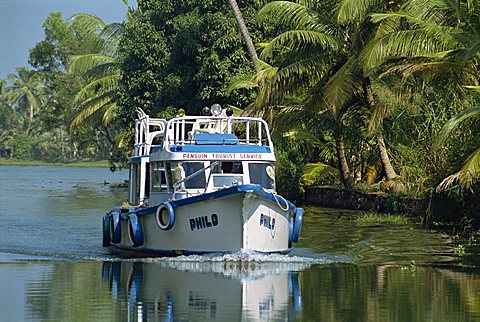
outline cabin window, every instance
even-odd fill
[[[152,191],[155,192],[166,191],[167,189],[167,185],[165,172],[165,168],[164,168],[162,163],[160,162],[152,162],[151,165],[151,173]]]
[[[220,173],[227,174],[225,173],[243,174],[243,169],[242,162],[222,161],[213,166],[211,172],[214,173]]]
[[[204,162],[183,162],[182,166],[185,172],[185,176],[186,178],[191,175],[196,174],[185,181],[185,188],[192,189],[205,188],[206,178],[204,168]]]
[[[244,184],[243,183],[243,176],[239,175],[217,175],[213,176],[213,182],[215,187],[227,187]]]
[[[267,189],[275,189],[275,175],[272,163],[249,163],[250,183],[255,184],[259,184],[263,187]]]

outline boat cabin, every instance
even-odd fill
[[[231,112],[215,113],[209,116],[185,116],[181,109],[178,116],[168,121],[163,119],[151,118],[139,109],[135,127],[135,143],[134,156],[130,158],[130,183],[129,204],[134,205],[145,204],[154,205],[170,200],[186,198],[242,184],[258,184],[271,192],[275,192],[275,179],[273,146],[267,124],[262,119],[246,117],[234,117]]]

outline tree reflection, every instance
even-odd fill
[[[134,262],[56,263],[39,279],[27,281],[26,307],[27,315],[35,320],[90,321],[192,320],[245,321],[293,321],[297,320],[314,321],[471,321],[480,319],[480,274],[472,270],[446,267],[410,266],[365,266],[349,264],[314,265],[289,263],[219,262],[188,262],[163,260],[152,262]]]

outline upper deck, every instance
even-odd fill
[[[211,116],[178,116],[168,121],[164,119],[151,118],[139,109],[139,117],[136,121],[135,128],[135,152],[134,159],[149,156],[150,161],[159,160],[184,161],[193,160],[252,160],[275,161],[273,147],[267,123],[260,118],[225,116],[227,115]]]

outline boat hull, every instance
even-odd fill
[[[111,247],[139,255],[154,256],[164,256],[215,253],[231,253],[241,251],[247,251],[267,253],[287,253],[291,246],[296,212],[301,210],[288,201],[255,185],[241,185],[216,192],[169,202],[154,207],[130,209],[117,209],[106,215],[111,217],[112,224],[108,227],[109,233],[104,228],[104,235],[108,233],[112,236],[121,235],[120,240],[111,240]]]

